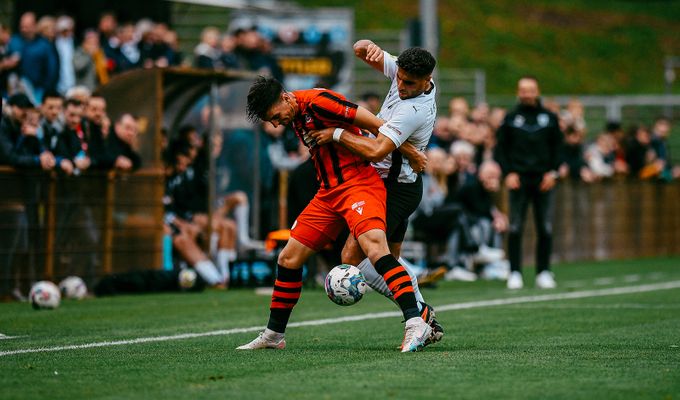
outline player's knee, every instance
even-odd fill
[[[343,248],[341,255],[341,259],[343,263],[357,266],[363,259],[362,257],[363,255],[358,253],[353,249]]]
[[[277,261],[278,265],[286,268],[293,269],[298,269],[301,265],[300,259],[297,255],[290,251],[288,251],[284,248],[279,254]]]

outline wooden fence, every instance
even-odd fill
[[[65,177],[55,173],[29,172],[15,172],[10,168],[0,167],[0,296],[6,297],[15,286],[21,287],[25,294],[31,281],[40,279],[59,280],[70,275],[81,276],[90,286],[101,275],[137,268],[159,268],[161,264],[161,250],[164,176],[161,169],[143,169],[133,174],[118,174],[114,172],[88,172],[76,177]]]

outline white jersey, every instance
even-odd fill
[[[386,122],[379,128],[379,132],[393,141],[397,148],[408,140],[421,152],[425,149],[433,131],[436,117],[436,104],[435,100],[436,92],[435,83],[431,81],[431,89],[414,98],[403,100],[399,98],[396,75],[397,71],[396,58],[384,51],[384,73],[392,82],[390,89],[377,116]],[[410,166],[408,159],[395,150],[383,160],[372,164],[382,178],[396,179],[402,183],[412,183],[416,181],[417,175]]]

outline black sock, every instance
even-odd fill
[[[289,269],[277,264],[277,277],[274,286],[270,308],[270,316],[267,328],[275,332],[284,333],[293,308],[296,304],[300,296],[302,288],[302,268],[296,269]]]
[[[374,266],[377,272],[381,274],[385,280],[396,301],[400,307],[406,320],[411,318],[420,316],[410,276],[403,266],[391,254],[387,254],[378,260]]]

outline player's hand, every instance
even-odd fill
[[[320,130],[313,130],[308,132],[308,136],[312,138],[316,143],[318,145],[323,145],[332,142],[333,135],[335,128],[325,128]]]
[[[508,174],[505,179],[505,183],[506,187],[510,190],[515,190],[519,189],[521,185],[520,178],[518,174],[513,172]]]
[[[382,62],[384,57],[384,53],[382,49],[377,45],[374,43],[372,43],[367,46],[365,60],[369,62]]]
[[[544,174],[541,183],[539,187],[540,191],[545,192],[549,191],[550,190],[555,186],[556,178],[555,173],[551,171]]]
[[[421,151],[417,151],[412,154],[409,154],[409,163],[414,171],[418,173],[423,173],[427,167],[428,159],[425,153]]]

